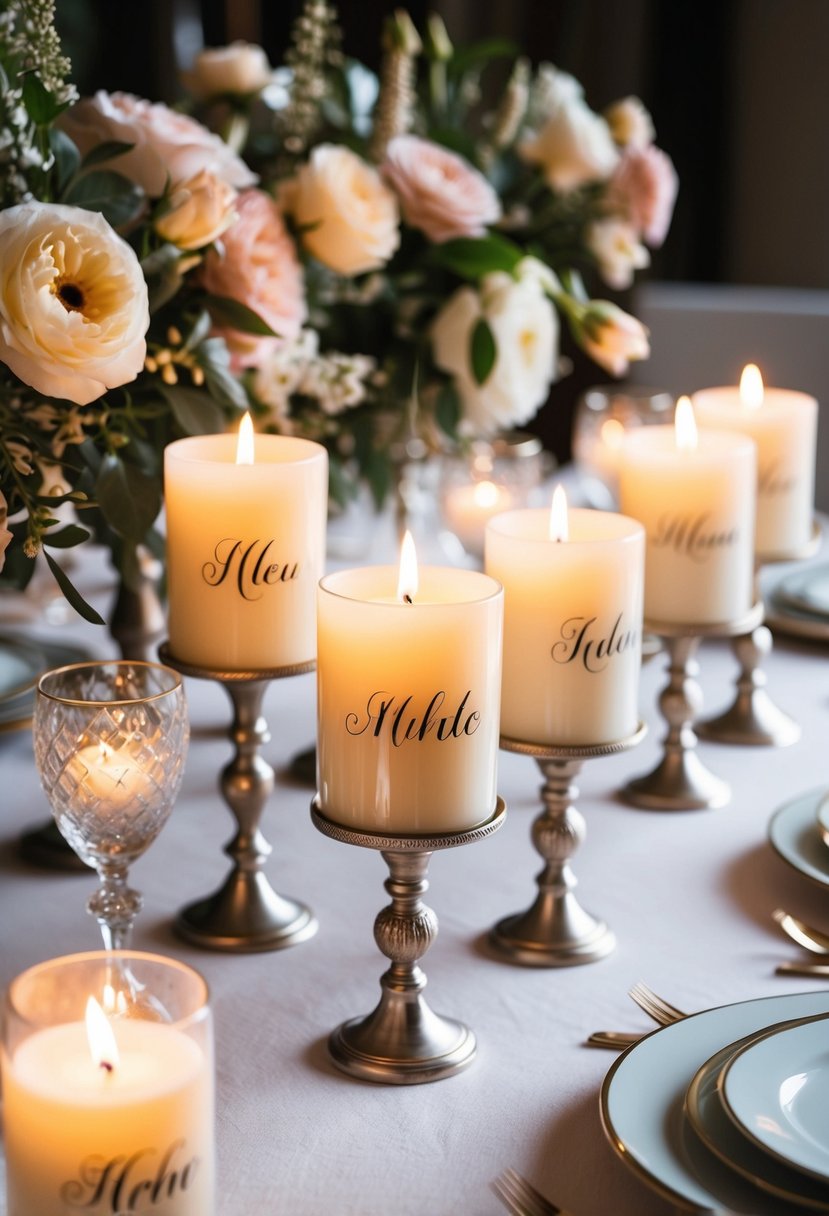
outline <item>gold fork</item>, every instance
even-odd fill
[[[660,1026],[669,1025],[687,1015],[660,997],[644,984],[639,981],[627,994]],[[617,1050],[623,1049],[639,1041],[643,1037],[641,1033],[609,1031],[598,1031],[591,1034],[586,1041],[586,1045]]]
[[[507,1168],[490,1183],[491,1188],[513,1216],[570,1216],[565,1210],[555,1205],[544,1196],[518,1172],[511,1168]]]
[[[781,909],[777,909],[772,913],[772,917],[788,936],[800,945],[813,952],[822,955],[829,955],[829,935],[812,927]]]

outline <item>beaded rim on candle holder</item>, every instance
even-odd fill
[[[750,610],[742,616],[731,621],[707,623],[694,623],[660,622],[646,619],[644,623],[644,631],[665,638],[710,638],[740,636],[751,632],[763,622],[764,606],[761,600],[756,602]]]
[[[457,832],[421,835],[399,835],[357,831],[335,822],[324,815],[320,808],[319,794],[311,802],[311,813],[314,826],[325,835],[339,842],[370,848],[386,852],[391,851],[413,852],[418,851],[431,852],[459,846],[488,837],[500,829],[506,817],[506,804],[500,796],[496,798],[495,812],[481,824]]]
[[[622,739],[604,744],[603,743],[565,746],[548,745],[509,738],[503,735],[500,740],[500,749],[544,760],[548,759],[575,760],[587,759],[616,754],[626,751],[638,745],[647,733],[647,724],[640,721],[635,731]]]
[[[245,682],[286,678],[311,672],[316,669],[316,658],[302,663],[270,668],[239,670],[220,670],[187,663],[171,653],[168,642],[164,642],[159,646],[158,653],[163,662],[182,674],[195,678],[211,679],[226,683],[237,682]]]
[[[814,555],[820,547],[822,540],[822,529],[820,519],[813,519],[810,538],[802,545],[794,549],[782,552],[760,552],[756,554],[757,565],[772,564],[805,559]]]

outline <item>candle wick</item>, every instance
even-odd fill
[[[114,1073],[114,1066],[109,1061],[103,1060],[99,1063],[99,1067],[109,1074]]]
[[[403,596],[404,603],[411,605],[413,602],[411,595],[406,592]]]

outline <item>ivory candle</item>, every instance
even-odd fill
[[[82,785],[89,798],[101,801],[114,810],[121,809],[136,800],[140,802],[156,798],[157,790],[150,776],[142,767],[140,761],[129,754],[126,746],[119,749],[117,755],[110,746],[102,742],[81,748],[68,762],[67,771],[75,781]]]
[[[164,1211],[165,1216],[213,1216],[214,1199],[212,1080],[210,1062],[200,1045],[172,1024],[121,1018],[115,1026],[119,1059],[105,1069],[92,1058],[83,1022],[51,1026],[28,1036],[4,1063],[4,1133],[7,1162],[8,1216],[75,1216],[80,1209],[112,1213]]]
[[[329,574],[320,583],[318,610],[318,756],[320,808],[330,819],[356,829],[405,835],[463,830],[486,820],[495,810],[500,695],[503,594],[500,585],[481,572],[431,566],[420,571],[417,589],[398,589],[398,570],[393,567],[368,567]]]
[[[239,438],[231,434],[192,437],[173,442],[165,450],[165,491],[169,601],[169,646],[175,658],[194,665],[217,670],[268,669],[313,661],[316,647],[315,614],[316,585],[323,571],[327,509],[327,453],[321,445],[296,437],[257,435],[246,453]]]
[[[501,731],[508,738],[549,746],[575,746],[619,741],[636,730],[643,604],[645,532],[639,523],[614,513],[580,509],[568,511],[562,492],[556,491],[557,519],[546,508],[509,512],[489,522],[486,533],[485,570],[504,585],[504,644]]]
[[[764,386],[759,369],[751,363],[744,368],[739,387],[722,387],[699,390],[692,398],[697,418],[701,426],[714,429],[736,431],[752,437],[757,446],[757,489],[755,549],[759,556],[795,554],[810,542],[813,525],[816,439],[817,433],[817,400],[805,393]]]
[[[737,621],[751,609],[753,580],[753,536],[756,490],[756,446],[747,436],[721,431],[697,431],[692,405],[686,396],[677,403],[675,426],[650,426],[625,435],[620,470],[620,510],[643,523],[646,533],[645,590],[645,619],[655,624],[705,625]]]
[[[509,490],[488,479],[482,479],[470,483],[451,486],[446,492],[443,501],[444,522],[459,540],[467,552],[479,556],[483,553],[485,529],[489,519],[511,508],[514,504]]]

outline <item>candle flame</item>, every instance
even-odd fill
[[[398,599],[404,603],[412,603],[417,593],[418,587],[418,569],[416,551],[411,532],[407,529],[402,540],[397,593]]]
[[[549,525],[549,538],[554,541],[565,542],[569,539],[569,525],[567,503],[565,491],[561,485],[557,485],[554,491],[552,500]]]
[[[86,1004],[86,1028],[91,1056],[95,1064],[109,1073],[119,1065],[120,1060],[115,1037],[112,1026],[98,1001],[91,995]]]
[[[476,483],[473,491],[473,498],[476,505],[484,509],[494,507],[497,503],[499,499],[499,491],[497,486],[492,482],[488,480],[484,480]]]
[[[238,433],[236,459],[236,465],[254,465],[254,435],[253,426],[250,414],[246,413],[242,418]]]
[[[761,372],[755,364],[749,364],[744,367],[740,381],[740,399],[743,406],[750,409],[757,409],[762,406],[764,398],[764,387]]]
[[[690,399],[686,396],[681,396],[676,403],[675,416],[675,441],[677,450],[690,451],[696,450],[698,443],[698,434],[693,406]]]
[[[624,439],[624,426],[618,419],[610,418],[604,421],[600,429],[601,440],[606,446],[614,451],[620,450]]]

